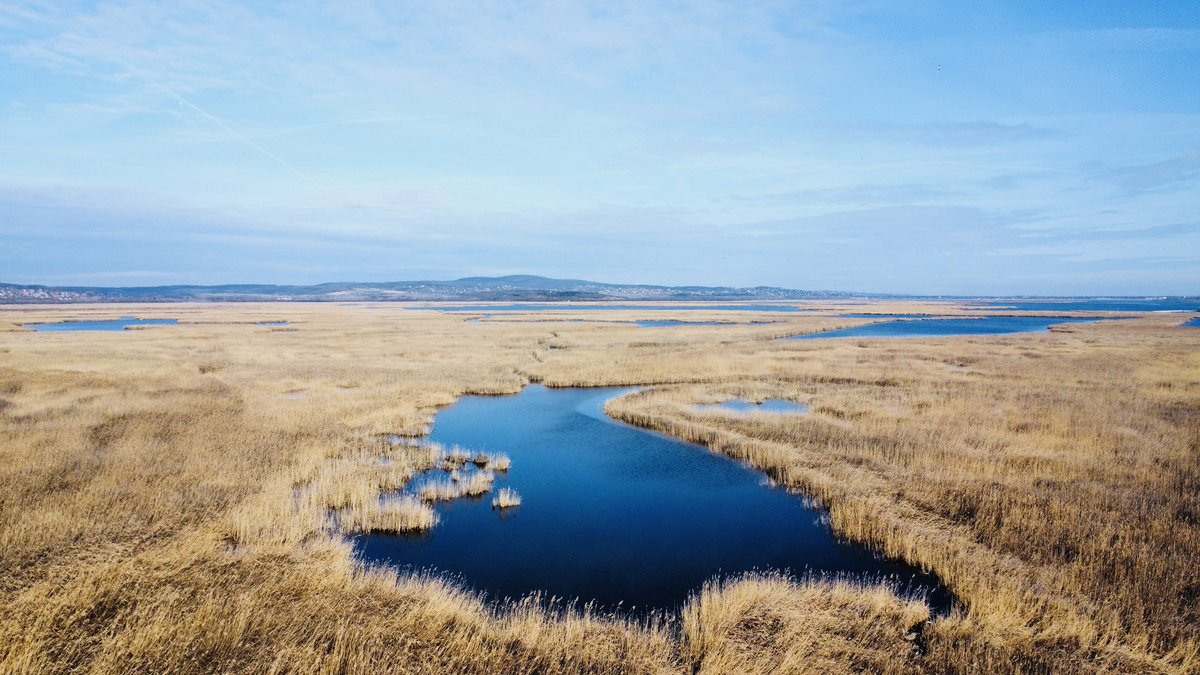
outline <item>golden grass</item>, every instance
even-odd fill
[[[441,520],[432,507],[411,496],[405,496],[385,501],[372,508],[349,510],[339,520],[340,525],[347,531],[356,531],[394,533],[432,529]]]
[[[479,452],[474,455],[472,461],[477,467],[491,471],[507,472],[511,467],[511,459],[506,453],[493,453]]]
[[[1190,672],[1200,669],[1200,469],[1200,332],[1175,328],[1179,317],[1157,316],[1110,324],[1069,326],[1046,335],[904,341],[773,342],[772,337],[863,323],[830,316],[783,315],[777,325],[651,329],[608,323],[487,322],[405,309],[273,304],[10,308],[0,314],[0,455],[0,672],[637,672]],[[966,604],[964,612],[925,624],[924,609],[882,590],[842,583],[757,577],[707,586],[675,624],[642,623],[522,602],[493,607],[441,580],[359,568],[342,532],[421,528],[437,515],[418,500],[380,499],[427,470],[463,468],[474,456],[447,467],[442,448],[380,440],[426,433],[437,410],[465,394],[512,394],[529,381],[557,385],[662,384],[609,405],[621,419],[700,442],[767,470],[772,479],[827,504],[836,531],[938,572]],[[132,315],[187,322],[125,333],[33,334],[18,327],[29,321]],[[813,409],[807,416],[712,416],[692,406],[730,396],[800,400]],[[289,320],[287,332],[247,324]],[[763,319],[750,313],[715,318]]]
[[[494,473],[482,470],[461,474],[454,468],[450,477],[445,479],[431,479],[422,484],[417,490],[418,496],[423,500],[431,502],[449,501],[463,497],[479,497],[491,491],[494,481]]]
[[[1200,449],[1200,357],[1190,336],[1165,323],[1157,330],[1146,324],[1114,324],[1061,331],[1052,335],[909,343],[850,341],[833,349],[793,348],[798,355],[816,353],[831,376],[812,374],[783,381],[725,386],[729,394],[810,400],[815,414],[799,418],[717,418],[694,411],[693,403],[712,395],[713,386],[664,388],[613,402],[609,410],[624,420],[705,444],[768,470],[773,479],[829,504],[835,530],[938,572],[970,606],[969,618],[935,622],[935,637],[955,635],[951,642],[931,638],[931,652],[954,642],[954,652],[936,652],[940,668],[969,664],[989,670],[1071,670],[1093,667],[1121,670],[1197,669],[1200,528],[1196,465]]]
[[[472,456],[469,451],[456,447],[443,455],[442,460],[443,467],[447,469],[456,469],[462,467],[471,461]]]
[[[739,673],[744,675],[785,673],[850,672],[898,673],[915,671],[920,661],[920,634],[930,614],[924,603],[899,599],[890,590],[838,581],[812,580],[801,583],[771,574],[707,583],[683,610],[683,643],[687,662],[695,664],[699,673]]]
[[[522,503],[522,498],[515,490],[506,487],[499,490],[496,497],[492,501],[493,508],[500,509],[510,508],[518,506]]]

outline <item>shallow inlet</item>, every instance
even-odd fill
[[[437,415],[430,440],[476,451],[505,452],[513,459],[510,471],[496,474],[496,487],[513,487],[524,499],[520,507],[499,512],[491,509],[491,495],[437,506],[443,521],[429,532],[414,536],[360,535],[353,542],[363,561],[447,572],[494,599],[520,597],[535,591],[596,604],[601,609],[673,610],[708,579],[753,570],[781,569],[797,574],[812,572],[867,580],[882,579],[905,591],[925,594],[936,611],[947,611],[953,598],[937,577],[898,561],[880,558],[865,547],[837,540],[821,511],[782,489],[766,486],[765,475],[701,447],[614,421],[602,411],[605,401],[633,390],[620,388],[554,389],[531,385],[518,395],[503,397],[466,397]]]
[[[71,332],[94,331],[123,331],[128,327],[147,326],[178,325],[178,319],[138,319],[134,317],[122,317],[118,320],[102,321],[74,321],[51,323],[43,323],[25,324],[25,326],[39,332]]]
[[[1200,328],[1200,317],[1197,317],[1181,324],[1183,327],[1196,328]]]
[[[780,338],[784,341],[798,341],[843,338],[916,338],[949,337],[963,335],[999,335],[1025,333],[1047,332],[1052,325],[1072,323],[1094,323],[1101,319],[1050,317],[1020,317],[991,316],[979,318],[941,319],[936,318],[890,321],[837,330]]]

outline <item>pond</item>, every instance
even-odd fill
[[[93,331],[122,331],[129,327],[175,325],[179,324],[177,319],[140,319],[133,317],[122,317],[118,320],[98,321],[71,321],[65,322],[25,324],[25,326],[39,332],[70,332]]]
[[[806,414],[809,410],[805,405],[782,399],[767,399],[760,402],[753,402],[740,398],[736,398],[721,403],[697,406],[699,410],[706,412],[730,412],[740,414],[753,414],[757,413],[774,414]]]
[[[1047,332],[1051,325],[1071,323],[1094,323],[1099,319],[1048,317],[1018,317],[991,316],[978,318],[946,319],[937,318],[889,321],[849,328],[795,336],[780,339],[784,341],[799,341],[844,338],[917,338],[946,337],[964,335],[997,335],[1040,332]]]
[[[1182,327],[1200,328],[1200,317],[1196,317],[1180,325],[1184,326]]]
[[[712,576],[770,569],[834,574],[866,579],[883,579],[909,592],[928,592],[928,600],[937,610],[947,610],[953,598],[937,577],[895,560],[882,559],[865,547],[840,541],[831,531],[822,512],[781,488],[768,487],[765,475],[706,449],[612,420],[602,411],[605,401],[632,391],[624,388],[552,389],[530,384],[519,395],[504,397],[465,397],[437,415],[430,440],[475,451],[504,452],[512,458],[511,470],[497,475],[496,488],[514,488],[524,499],[518,508],[493,512],[490,496],[437,506],[443,522],[423,535],[359,535],[353,541],[363,561],[446,572],[493,599],[520,597],[534,591],[595,604],[600,609],[673,610]]]

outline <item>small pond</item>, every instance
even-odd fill
[[[26,324],[27,327],[39,332],[70,332],[93,331],[122,331],[129,327],[175,325],[179,324],[177,319],[140,319],[133,317],[123,317],[117,320],[101,321],[70,321],[66,322]]]
[[[1041,332],[1047,332],[1051,325],[1074,323],[1093,323],[1099,319],[1048,317],[1016,317],[990,316],[978,318],[946,319],[923,319],[888,321],[849,328],[783,338],[784,341],[795,341],[846,338],[917,338],[946,337],[964,335],[996,335]]]
[[[810,411],[807,406],[791,401],[780,399],[769,399],[759,402],[753,402],[740,398],[736,398],[722,403],[697,406],[699,410],[706,412],[730,412],[740,414],[762,413],[769,414],[804,414]]]
[[[1184,327],[1196,328],[1200,328],[1200,317],[1197,317],[1181,324]]]
[[[886,581],[911,592],[929,592],[928,600],[938,610],[947,610],[953,598],[935,576],[894,560],[884,559],[862,546],[843,542],[833,535],[821,511],[782,489],[766,485],[765,475],[700,447],[614,421],[602,411],[605,401],[631,391],[623,388],[551,389],[530,384],[519,396],[463,398],[437,415],[430,440],[471,450],[507,453],[513,461],[508,473],[497,473],[496,488],[513,487],[524,499],[519,507],[501,512],[491,509],[491,496],[437,505],[443,522],[421,535],[359,535],[353,541],[363,561],[447,572],[492,598],[521,597],[533,591],[595,603],[600,609],[675,609],[712,576],[770,569],[823,573]]]
[[[260,327],[289,327],[289,321],[271,321],[269,322],[260,322],[255,324],[255,326]]]

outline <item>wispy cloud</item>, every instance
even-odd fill
[[[87,3],[20,1],[0,4],[0,269],[27,279],[170,269],[179,278],[231,281],[271,274],[395,277],[402,269],[618,274],[631,281],[700,282],[923,291],[998,291],[1004,279],[1052,279],[1035,269],[1059,259],[1087,280],[1108,261],[1135,261],[1099,291],[1182,283],[1180,270],[1159,274],[1154,265],[1192,244],[1194,214],[1200,211],[1200,113],[1195,96],[1194,25],[1132,21],[1101,30],[1062,22],[1053,12],[993,7],[983,19],[967,8],[835,3],[425,3],[364,0],[269,7],[224,1],[168,3],[128,0]],[[1060,275],[1061,288],[1008,287],[1023,292],[1080,290]]]
[[[1143,164],[1097,169],[1093,175],[1098,178],[1116,183],[1124,195],[1131,195],[1160,190],[1182,189],[1194,186],[1200,188],[1197,184],[1200,180],[1200,149],[1194,149],[1182,155],[1159,161]]]

